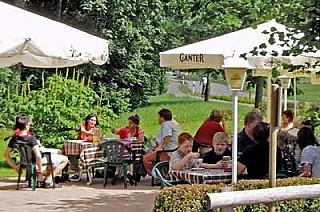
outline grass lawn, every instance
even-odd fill
[[[159,128],[157,112],[162,108],[169,108],[173,113],[173,117],[180,123],[182,130],[190,133],[194,135],[196,131],[205,119],[209,116],[212,109],[224,109],[230,112],[232,111],[232,103],[208,102],[204,102],[200,100],[189,98],[179,98],[168,94],[154,97],[150,100],[150,105],[146,107],[138,109],[132,112],[122,114],[118,119],[110,121],[111,126],[120,127],[127,125],[127,118],[132,115],[138,114],[140,117],[140,125],[144,130],[147,137],[155,136]],[[13,176],[17,176],[14,170],[10,168],[5,161],[4,156],[4,152],[8,143],[3,141],[3,138],[12,134],[12,130],[5,129],[1,129],[0,140],[0,177]],[[240,130],[242,128],[244,116],[251,108],[248,106],[243,106],[239,105],[239,112],[238,125]],[[231,134],[232,122],[230,113],[226,119],[229,134]],[[109,130],[106,135],[107,137],[111,136],[111,132]]]
[[[5,139],[4,138],[8,136],[13,133],[13,130],[4,129],[0,129],[0,177],[17,176],[17,173],[6,163],[4,155],[8,142],[3,140]]]
[[[209,116],[212,109],[224,109],[232,111],[232,103],[210,102],[203,102],[202,100],[198,100],[190,98],[180,98],[169,95],[165,95],[159,96],[152,98],[148,107],[141,108],[129,113],[124,114],[123,113],[119,119],[110,121],[111,126],[119,127],[127,125],[127,118],[132,115],[138,114],[140,118],[140,125],[144,130],[147,137],[155,136],[159,128],[157,112],[162,108],[166,108],[170,109],[173,113],[173,118],[179,122],[183,131],[186,131],[194,135],[196,131],[205,119]],[[239,128],[242,128],[243,123],[244,115],[247,112],[251,109],[249,106],[243,106],[239,105]],[[228,116],[226,120],[229,134],[231,133],[232,123],[231,116]],[[111,135],[110,132],[107,136]]]
[[[302,90],[304,93],[300,95],[297,95],[297,99],[298,101],[309,102],[320,102],[320,85],[306,84],[298,84],[298,88]],[[289,101],[290,100],[294,100],[294,96],[288,96]]]

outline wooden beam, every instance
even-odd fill
[[[293,186],[272,188],[240,191],[229,192],[215,193],[208,193],[206,198],[208,203],[204,206],[207,210],[215,208],[224,208],[233,207],[241,205],[261,204],[269,203],[286,200],[303,199],[316,198],[320,197],[320,184],[315,185]]]

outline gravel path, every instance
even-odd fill
[[[169,75],[168,80],[168,93],[179,97],[184,97],[189,96],[182,92],[179,88],[180,84],[181,84],[181,80],[175,77]],[[210,95],[221,95],[232,96],[232,92],[229,90],[227,86],[222,84],[216,83],[211,83],[210,86]],[[199,82],[195,82],[195,92],[200,93],[201,91],[201,86]],[[186,83],[191,91],[193,90],[193,81],[189,81],[185,80],[184,82]],[[249,96],[249,92],[238,92],[238,96],[240,97]],[[231,103],[230,101],[226,101],[215,99],[210,99],[210,101],[223,102]],[[196,96],[192,96],[192,98],[201,99],[202,99],[202,97]],[[240,103],[238,104],[253,106],[250,104]],[[254,96],[250,97],[254,99]]]

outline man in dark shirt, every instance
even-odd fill
[[[244,127],[242,131],[238,133],[238,152],[241,153],[243,152],[246,147],[254,144],[255,143],[253,138],[252,135],[252,130],[253,130],[255,126],[261,122],[263,118],[260,112],[255,111],[251,111],[246,114],[244,122]]]
[[[37,170],[38,176],[39,181],[43,181],[43,178],[41,168],[42,170],[41,154],[37,140],[34,136],[30,135],[29,131],[30,125],[29,117],[24,115],[20,115],[16,120],[16,129],[19,129],[19,134],[15,136],[12,137],[5,152],[5,156],[6,160],[11,167],[17,172],[19,172],[19,165],[15,164],[13,160],[11,159],[10,154],[14,148],[14,144],[18,141],[23,142],[30,146],[32,150],[34,157],[33,159],[37,166]]]
[[[248,179],[263,179],[269,172],[269,133],[270,129],[268,123],[262,123],[258,125],[253,129],[253,137],[256,142],[256,144],[249,146],[244,149],[243,153],[238,160],[238,165],[237,169],[238,175],[242,174],[246,167],[248,172]],[[277,170],[281,165],[281,152],[279,148],[277,150]]]
[[[231,152],[228,148],[228,144],[229,140],[228,136],[224,133],[222,132],[218,132],[214,135],[213,139],[212,144],[213,149],[210,151],[202,155],[201,158],[203,159],[203,163],[212,164],[214,164],[209,168],[223,168],[225,164],[225,161],[222,161],[224,155],[225,156],[231,156]]]

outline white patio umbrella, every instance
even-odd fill
[[[289,49],[289,47],[281,45],[283,44],[275,35],[276,43],[270,46],[269,42],[270,34],[263,33],[266,31],[270,32],[271,28],[276,28],[278,31],[287,32],[286,28],[284,25],[277,23],[274,19],[265,23],[258,25],[256,29],[250,27],[213,38],[194,43],[166,51],[160,53],[160,67],[169,67],[173,69],[196,69],[217,68],[221,68],[224,63],[225,59],[232,57],[238,57],[242,54],[245,54],[249,56],[254,56],[250,52],[264,43],[266,44],[266,49],[259,49],[267,52],[266,56],[258,56],[259,60],[259,68],[263,66],[267,57],[275,57],[270,54],[277,51],[280,56],[282,52]],[[312,61],[312,57],[307,57],[283,56],[276,59],[296,65]],[[249,60],[250,66],[257,65],[257,59],[255,59],[252,65]]]
[[[46,68],[51,68],[68,67],[90,62],[100,65],[104,64],[108,58],[108,41],[63,24],[10,5],[2,2],[0,2],[0,67],[8,67],[21,62],[24,66]]]
[[[250,27],[213,38],[173,49],[160,53],[160,67],[169,67],[173,69],[195,69],[222,68],[226,61],[230,58],[239,58],[242,54],[246,54],[246,56],[252,56],[248,63],[251,68],[265,69],[267,65],[269,71],[273,65],[273,57],[271,53],[278,52],[280,56],[282,52],[290,48],[286,46],[275,35],[275,43],[272,45],[269,44],[270,34],[264,32],[271,32],[271,28],[274,28],[278,31],[285,32],[287,31],[285,26],[276,22],[274,19],[265,23],[258,25],[256,29]],[[232,181],[237,182],[236,170],[237,154],[237,123],[238,119],[237,114],[237,95],[234,91],[233,106],[234,104],[233,117],[233,140],[232,144],[233,166]],[[315,62],[317,58],[313,58],[305,56],[293,57],[295,56],[287,56],[285,57],[276,57],[279,63],[288,62],[295,65],[299,65],[308,62]],[[259,51],[266,51],[266,56],[255,56],[250,52],[256,48],[259,48],[261,44],[266,44],[265,49],[256,49]],[[268,80],[268,98],[270,98],[271,92],[271,74]],[[268,101],[268,111],[271,111],[270,101]]]

